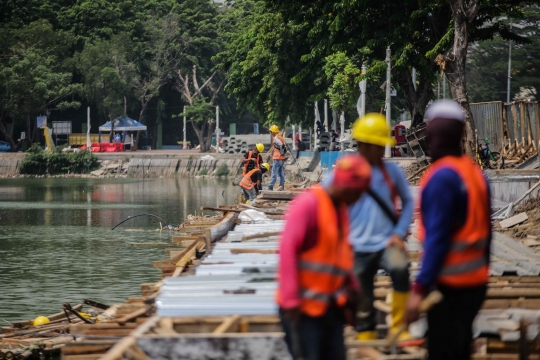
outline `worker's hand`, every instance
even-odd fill
[[[386,248],[390,248],[391,246],[395,246],[400,249],[406,252],[407,251],[405,243],[403,238],[398,235],[392,235],[389,239]]]
[[[424,297],[420,294],[414,291],[409,295],[406,310],[406,321],[407,325],[408,325],[418,320],[420,315],[419,307]]]
[[[301,315],[300,308],[298,307],[293,307],[295,308],[283,309],[285,318],[293,323],[297,323],[300,318],[300,313]]]

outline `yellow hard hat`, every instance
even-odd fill
[[[272,125],[269,130],[270,130],[270,132],[274,133],[278,133],[279,131],[279,129],[277,125]]]
[[[368,113],[362,119],[357,119],[353,126],[352,132],[352,136],[355,140],[366,143],[382,146],[387,146],[385,145],[394,146],[396,141],[390,136],[390,129],[386,122],[386,118],[382,115],[377,113]]]
[[[261,164],[261,167],[263,167],[268,171],[270,171],[270,165],[268,163],[265,163]]]
[[[50,321],[47,317],[43,316],[39,316],[35,318],[33,322],[33,326],[37,326],[44,325],[50,323]]]
[[[257,148],[258,152],[262,153],[264,150],[264,145],[261,143],[257,143],[256,146],[256,150]]]

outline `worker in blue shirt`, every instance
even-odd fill
[[[376,338],[376,323],[374,307],[374,278],[380,268],[388,272],[392,280],[394,290],[392,296],[391,313],[392,317],[391,332],[396,332],[405,321],[405,310],[409,288],[409,262],[406,250],[405,240],[412,220],[414,205],[404,173],[397,164],[383,161],[385,146],[394,144],[394,139],[390,137],[390,129],[386,123],[385,117],[376,113],[370,113],[355,122],[352,131],[353,138],[357,140],[359,153],[368,161],[372,168],[372,176],[370,188],[367,194],[350,207],[350,240],[355,253],[355,273],[361,283],[363,296],[359,305],[361,316],[357,321],[358,340],[371,340]],[[405,332],[399,338],[407,338],[409,333]],[[401,204],[401,214],[397,213],[399,204]],[[330,182],[330,178],[324,180],[323,185]]]
[[[472,336],[472,323],[485,298],[489,273],[491,234],[491,211],[489,185],[481,170],[471,157],[462,154],[461,143],[465,126],[465,119],[461,106],[453,100],[438,100],[425,112],[428,120],[427,139],[433,163],[421,180],[420,218],[418,236],[424,244],[424,253],[421,270],[415,281],[407,306],[407,323],[414,322],[419,316],[419,306],[423,299],[431,290],[436,289],[442,293],[444,299],[428,312],[428,347],[429,359],[470,360]]]

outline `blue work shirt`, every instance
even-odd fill
[[[403,238],[405,238],[412,220],[414,205],[410,192],[408,183],[403,172],[399,166],[391,162],[383,162],[387,172],[396,189],[402,204],[402,211],[398,222],[395,226],[392,221],[370,195],[366,194],[349,208],[350,222],[350,240],[355,252],[377,252],[385,248],[389,239],[393,235],[398,235]],[[370,186],[372,191],[382,199],[389,209],[393,210],[394,206],[392,196],[392,192],[384,178],[382,171],[378,166],[372,166],[372,177]],[[327,186],[331,183],[332,174],[323,180],[323,186]]]

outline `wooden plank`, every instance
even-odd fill
[[[523,212],[504,220],[499,223],[502,229],[503,228],[509,228],[522,223],[529,219],[526,212]]]
[[[262,238],[278,236],[282,233],[280,232],[268,232],[266,233],[261,233],[242,237],[242,241],[247,241]]]
[[[152,308],[152,306],[145,306],[124,316],[115,320],[120,324],[124,324],[129,321],[141,316],[143,316],[149,312]]]
[[[235,315],[228,318],[212,332],[215,334],[230,333],[238,332],[236,331],[238,331],[241,318],[240,315]]]
[[[267,254],[277,254],[278,252],[278,250],[271,250],[251,249],[238,249],[234,248],[229,251],[233,254],[244,254],[248,253]]]

